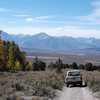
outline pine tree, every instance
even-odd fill
[[[8,42],[3,41],[0,37],[0,71],[16,70],[22,69],[23,70],[27,69],[26,68],[25,69],[26,65],[25,53],[21,52],[17,44],[16,45],[14,41],[11,42],[7,41]]]
[[[3,59],[4,57],[3,45],[3,41],[4,40],[0,39],[0,58]]]
[[[12,43],[9,45],[8,54],[8,69],[12,70],[16,68],[14,68],[15,66],[15,60],[14,51],[14,47]]]
[[[79,68],[76,62],[73,62],[71,66],[71,68],[75,69],[79,69]]]
[[[4,50],[5,52],[4,46],[4,42],[0,37],[0,71],[4,71],[6,66],[5,57],[5,55]]]
[[[56,71],[57,73],[61,73],[62,72],[63,64],[62,60],[59,58],[56,62],[56,66],[57,70]]]

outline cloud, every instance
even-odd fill
[[[17,27],[12,27],[4,29],[6,31],[9,33],[16,34],[20,33],[23,34],[34,34],[42,32],[46,32],[48,34],[52,36],[67,36],[76,37],[74,38],[79,37],[89,37],[100,38],[100,30],[92,29],[87,29],[76,26],[62,26],[60,27],[44,27],[46,28],[42,27],[19,27],[21,28]]]
[[[5,8],[0,8],[0,12],[8,12],[12,10]]]
[[[44,22],[54,17],[55,16],[40,16],[38,17],[31,17],[26,19],[27,22]]]
[[[53,18],[53,16],[39,16],[41,17],[36,17],[33,19],[40,20],[44,20]]]
[[[27,18],[26,21],[29,22],[33,22],[33,18]]]
[[[86,22],[99,23],[100,25],[100,0],[96,0],[95,2],[91,2],[91,6],[94,7],[94,8],[91,13],[85,16],[79,16],[78,18],[82,21]]]
[[[68,36],[75,37],[91,37],[100,38],[100,30],[94,29],[89,29],[88,27],[88,29],[77,26],[65,26],[61,27],[57,27],[55,32],[57,33],[55,34]]]

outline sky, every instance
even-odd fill
[[[81,37],[85,37],[90,38],[88,37],[100,38],[100,0],[0,0],[0,29],[5,31],[11,34],[36,34],[42,32],[44,32],[52,36],[62,36]]]

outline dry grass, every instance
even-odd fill
[[[31,71],[27,72],[24,72],[20,71],[15,73],[3,72],[0,73],[0,100],[20,100],[24,97],[31,97],[32,99],[33,100],[48,100],[48,98],[52,98],[55,97],[56,93],[56,90],[61,90],[64,84],[64,76],[66,72],[67,71],[71,69],[67,69],[63,71],[63,74],[58,74],[54,71],[51,72],[50,70],[35,72]],[[83,73],[84,80],[86,80],[89,87],[95,92],[100,91],[100,72],[96,71],[83,71],[82,69],[82,75]],[[36,99],[37,97],[39,99]],[[34,97],[35,99],[33,99]],[[40,99],[41,98],[43,99]]]
[[[12,98],[15,98],[14,100],[18,100],[16,98],[19,98],[17,97],[21,98],[21,96],[34,96],[45,97],[52,98],[56,95],[55,94],[56,89],[62,89],[63,84],[63,82],[64,84],[63,79],[61,74],[57,74],[54,70],[53,72],[46,70],[47,71],[32,72],[34,71],[27,72],[23,72],[21,71],[16,73],[2,72],[0,74],[0,100],[13,100]],[[21,95],[16,95],[19,93]]]
[[[96,92],[100,91],[100,72],[96,71],[82,71],[85,81],[86,80],[88,87],[89,87],[94,91],[92,92]]]

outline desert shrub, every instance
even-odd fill
[[[46,63],[37,58],[34,58],[33,62],[32,66],[33,64],[33,70],[36,71],[44,71],[46,67]]]
[[[93,71],[94,69],[94,67],[92,63],[87,63],[86,62],[85,67],[84,69],[88,71]]]
[[[96,71],[91,72],[93,71],[83,71],[84,80],[87,82],[87,86],[91,89],[94,91],[92,92],[96,92],[100,91],[100,72]]]
[[[97,70],[97,66],[95,65],[93,65],[93,70]]]
[[[61,73],[64,66],[62,60],[60,58],[55,61],[57,62],[51,62],[48,66],[48,68],[52,69],[51,70],[52,72],[53,68],[54,70],[55,68],[57,73]]]
[[[52,71],[56,68],[56,64],[54,62],[50,62],[50,65],[49,63],[48,68],[52,69],[50,70]]]
[[[54,89],[61,90],[63,85],[64,85],[64,80],[63,82],[62,74],[58,74],[54,73],[50,75],[49,78],[48,84]]]
[[[44,97],[53,98],[56,94],[55,95],[56,89],[62,89],[63,83],[63,79],[61,74],[58,74],[54,71],[52,72],[48,70],[46,71],[25,71],[27,72],[20,71],[16,73],[13,73],[13,74],[9,72],[1,72],[0,75],[0,100],[16,100],[17,96],[18,97],[16,94],[17,92],[20,93],[18,92],[24,93],[24,96],[40,96]],[[20,97],[20,95],[18,96]]]
[[[57,73],[61,73],[63,68],[63,63],[61,59],[60,58],[55,62],[56,66],[56,71]]]
[[[25,96],[23,92],[14,92],[16,93],[12,93],[12,94],[8,96],[6,100],[24,100],[23,96],[24,97]]]
[[[79,69],[79,68],[76,62],[74,62],[69,66],[74,69]]]
[[[24,86],[20,84],[22,83],[16,83],[15,85],[16,91],[21,91],[25,88],[22,87]]]
[[[82,63],[81,65],[80,63],[79,68],[80,69],[84,70],[84,66],[85,67]]]
[[[100,73],[100,66],[97,66],[97,69]]]
[[[69,64],[63,64],[63,69],[70,68]]]
[[[92,79],[88,80],[87,81],[88,86],[94,91],[92,92],[96,92],[100,91],[100,81],[97,81],[94,76]]]

